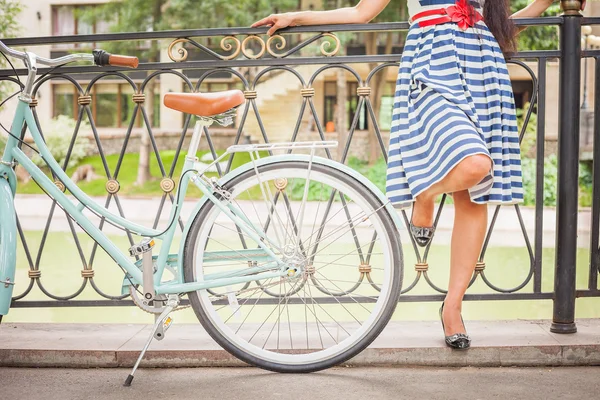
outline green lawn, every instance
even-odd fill
[[[82,181],[77,184],[84,192],[91,196],[103,196],[107,194],[105,187],[106,181],[106,168],[110,171],[110,175],[114,177],[119,181],[121,188],[119,194],[133,196],[159,196],[163,194],[159,185],[163,175],[158,162],[153,153],[150,163],[151,174],[154,178],[141,186],[135,185],[140,154],[132,153],[124,156],[117,175],[115,173],[119,155],[110,155],[106,157],[106,167],[103,163],[99,156],[91,156],[82,160],[81,165],[88,164],[93,166],[99,178],[89,182]],[[169,150],[159,152],[163,167],[167,176],[172,168],[176,154],[174,150]],[[42,194],[42,191],[35,182],[31,181],[25,184],[19,182],[18,193],[25,194]],[[181,152],[178,157],[173,174],[173,178],[177,184],[187,152]],[[250,155],[246,153],[235,153],[233,157],[232,169],[244,164],[250,161]],[[196,188],[191,186],[187,193],[187,197],[201,197],[201,192]],[[67,169],[66,174],[71,177],[77,167]],[[199,158],[210,152],[206,151],[197,153]],[[217,176],[217,173],[207,173],[206,176]],[[225,150],[217,151],[217,155],[223,154]]]

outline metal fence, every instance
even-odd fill
[[[300,83],[302,102],[291,140],[297,140],[302,116],[307,109],[314,119],[319,137],[325,140],[326,132],[314,104],[315,91],[313,84],[326,70],[342,68],[355,76],[358,100],[357,111],[365,107],[374,131],[381,156],[387,159],[386,144],[373,109],[370,86],[375,75],[389,68],[398,68],[402,50],[389,54],[339,55],[340,41],[337,34],[343,32],[399,32],[408,30],[408,23],[383,23],[362,25],[309,26],[288,29],[285,33],[303,37],[296,45],[288,46],[277,37],[263,40],[264,32],[259,29],[214,29],[52,37],[5,39],[8,46],[26,46],[105,42],[133,40],[137,41],[170,40],[169,54],[174,62],[140,63],[139,70],[148,71],[137,84],[130,74],[118,68],[68,66],[55,70],[40,70],[36,90],[56,79],[70,82],[78,92],[78,122],[85,118],[89,119],[106,181],[106,207],[115,202],[120,211],[119,174],[137,113],[143,118],[161,174],[162,197],[154,225],[158,224],[163,208],[173,200],[174,172],[190,122],[188,115],[178,138],[174,160],[168,165],[161,159],[158,142],[145,107],[145,91],[150,83],[167,74],[178,77],[188,91],[197,91],[202,83],[214,76],[225,73],[235,78],[244,91],[247,101],[237,122],[237,130],[229,145],[243,141],[244,125],[250,112],[257,118],[263,140],[268,143],[269,137],[256,103],[257,86],[269,73],[284,71]],[[600,296],[597,277],[600,270],[600,162],[593,162],[593,199],[588,288],[576,291],[575,272],[577,256],[578,176],[581,59],[590,58],[595,64],[595,93],[600,93],[600,50],[581,50],[581,26],[600,24],[600,18],[582,18],[578,12],[568,10],[561,17],[519,20],[517,25],[558,26],[560,30],[560,50],[519,52],[507,61],[525,69],[533,81],[533,93],[526,115],[526,124],[535,107],[537,115],[535,236],[530,239],[518,205],[512,206],[522,229],[529,258],[527,278],[513,287],[498,287],[486,274],[486,256],[489,241],[497,221],[500,207],[493,213],[483,250],[471,283],[482,280],[489,290],[484,293],[467,293],[465,300],[554,299],[553,331],[565,333],[575,331],[574,312],[576,297]],[[20,224],[18,230],[29,267],[29,287],[14,297],[13,307],[127,306],[133,304],[126,295],[106,293],[95,284],[93,267],[97,252],[97,244],[90,254],[85,254],[73,223],[69,219],[70,229],[82,262],[81,286],[69,295],[59,296],[46,289],[42,274],[44,267],[40,261],[47,242],[50,223],[57,210],[53,204],[39,246],[32,248]],[[542,258],[545,132],[547,67],[552,60],[560,61],[560,113],[558,155],[559,164],[555,275],[554,290],[542,290],[542,270],[552,268]],[[90,93],[94,85],[108,77],[121,80],[132,87],[133,116],[125,132],[116,168],[110,169],[93,117]],[[413,243],[405,243],[405,252],[414,250],[417,261],[415,278],[403,290],[401,301],[423,301],[442,300],[445,290],[429,279],[428,248],[423,251]],[[346,163],[353,144],[359,116],[356,112],[338,158]],[[600,160],[600,118],[595,118],[593,160]],[[98,300],[77,300],[88,284],[99,294]],[[222,38],[220,53],[201,43],[205,38]],[[322,66],[309,76],[301,76],[296,67],[309,64]],[[47,300],[28,300],[27,296],[36,285],[47,296]],[[431,289],[431,294],[411,294],[412,289],[424,280]],[[355,64],[375,65],[364,80],[354,68]],[[210,128],[205,133],[211,153],[216,156],[215,135]],[[256,75],[250,80],[239,70],[248,67],[258,68]],[[1,70],[0,80],[16,83],[10,70]],[[305,56],[303,50],[318,46],[319,56]],[[85,89],[78,81],[83,75],[91,79]],[[194,60],[187,59],[192,50],[202,55]],[[600,101],[595,101],[594,115],[600,115]],[[443,210],[445,197],[437,211],[436,224]],[[537,72],[528,67],[533,63],[537,65]],[[72,147],[78,132],[77,128],[73,134]],[[42,133],[45,121],[38,121]],[[226,173],[231,163],[218,174]],[[403,218],[408,223],[408,216],[403,211]],[[521,140],[526,131],[523,125]]]

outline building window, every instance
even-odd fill
[[[91,109],[94,122],[96,127],[102,128],[119,127],[128,128],[132,119],[136,104],[132,100],[133,90],[129,84],[113,84],[107,83],[94,85],[91,95],[92,97]],[[54,108],[53,112],[54,116],[65,115],[74,118],[78,118],[79,108],[77,102],[78,94],[76,89],[71,84],[58,84],[53,86],[53,100]],[[160,127],[160,93],[154,94],[154,114],[152,123],[152,127]],[[134,127],[144,127],[144,121],[142,114],[139,111],[135,118]],[[87,115],[83,117],[87,120]]]
[[[83,35],[101,33],[107,33],[109,30],[109,24],[104,21],[97,21],[93,23],[88,22],[80,15],[96,5],[76,6],[68,5],[52,6],[52,31],[54,36],[75,35]],[[73,44],[58,44],[53,46],[66,48],[73,47],[80,47],[82,44],[75,43]]]
[[[53,116],[56,117],[60,115],[64,115],[74,118],[77,116],[75,114],[78,106],[77,103],[77,92],[73,86],[69,84],[63,84],[59,85],[53,85]]]

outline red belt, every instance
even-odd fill
[[[440,15],[440,17],[417,22],[419,27],[423,27],[441,24],[451,22],[456,22],[460,28],[464,30],[475,25],[479,21],[483,20],[483,16],[475,10],[473,15],[469,15],[468,10],[464,9],[462,5],[457,2],[457,4],[446,8],[434,9],[421,12],[416,14],[411,19],[411,23],[422,18],[436,15]]]

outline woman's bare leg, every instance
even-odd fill
[[[415,226],[430,227],[433,225],[433,220],[434,202],[436,197],[444,193],[452,193],[464,190],[473,187],[478,183],[490,172],[492,164],[490,159],[487,155],[477,154],[464,159],[457,165],[439,182],[433,185],[425,191],[419,194],[415,200],[412,217],[412,221]]]
[[[455,215],[451,246],[451,260],[449,284],[444,306],[443,317],[446,335],[451,335],[457,333],[467,333],[461,321],[462,300],[468,286],[481,251],[487,227],[487,206],[471,202],[467,189],[453,194],[455,209]]]

